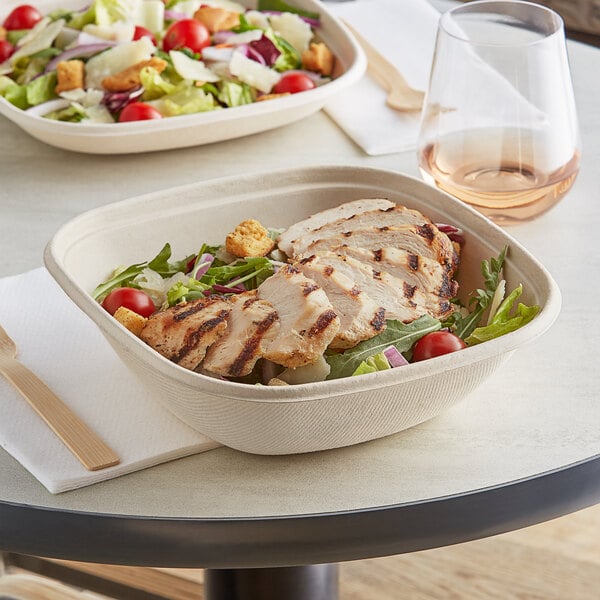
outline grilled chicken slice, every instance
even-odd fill
[[[437,262],[446,270],[451,278],[458,265],[458,257],[451,241],[446,234],[439,231],[435,225],[431,224],[423,225],[404,225],[379,227],[374,226],[351,230],[345,233],[323,238],[312,243],[303,255],[308,256],[321,251],[332,250],[337,247],[345,245],[372,250],[376,250],[386,247],[392,247],[400,249],[412,254],[419,255]]]
[[[409,225],[432,225],[431,221],[420,212],[400,205],[394,205],[391,207],[371,210],[333,221],[325,224],[319,228],[312,230],[297,238],[291,243],[293,256],[304,253],[313,242],[351,231],[373,227],[387,227]]]
[[[281,325],[279,336],[268,345],[263,358],[284,366],[293,368],[314,363],[324,352],[335,336],[340,326],[340,321],[324,291],[315,281],[305,276],[295,267],[287,265],[263,282],[258,289],[258,298],[272,304],[278,313]]]
[[[151,316],[140,334],[141,338],[165,357],[183,367],[193,370],[200,365],[209,346],[215,342],[224,332],[227,327],[227,318],[231,309],[229,302],[222,297],[214,296],[180,304],[163,311],[158,312]]]
[[[227,328],[224,334],[209,348],[202,364],[204,369],[213,373],[228,377],[239,377],[247,375],[252,371],[258,359],[262,357],[265,349],[272,342],[279,331],[280,326],[278,314],[270,303],[260,300],[255,290],[236,295],[230,297],[231,311],[227,318]]]
[[[385,308],[387,319],[393,319],[405,322],[411,322],[423,315],[428,314],[435,317],[442,318],[452,312],[452,306],[448,300],[440,298],[434,294],[428,294],[419,288],[391,275],[384,271],[379,271],[353,258],[331,252],[322,252],[317,254],[320,260],[329,264],[354,280],[357,286],[366,291],[381,306]]]
[[[325,210],[314,214],[302,221],[295,223],[279,236],[277,241],[279,249],[286,253],[289,257],[299,253],[293,251],[295,240],[327,224],[342,219],[346,219],[363,212],[394,207],[394,203],[385,199],[360,199],[362,200],[351,201],[334,208]]]
[[[353,347],[360,342],[373,337],[385,329],[386,321],[386,311],[363,290],[357,286],[353,280],[326,261],[321,260],[321,257],[313,255],[298,262],[295,266],[322,287],[340,319],[340,327],[329,347],[343,349]]]
[[[352,246],[341,246],[332,250],[336,253],[351,257],[364,263],[376,270],[384,271],[407,282],[411,285],[416,286],[425,291],[443,298],[450,299],[456,296],[458,289],[458,283],[450,277],[445,269],[436,261],[392,247],[385,247],[374,250],[369,250]]]

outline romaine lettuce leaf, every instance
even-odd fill
[[[231,81],[224,81],[221,85],[218,94],[218,100],[227,106],[230,107],[238,106],[254,102],[254,96],[251,87],[245,83],[239,83]]]
[[[199,88],[182,83],[171,93],[165,95],[158,99],[149,102],[162,114],[167,117],[215,110],[221,108],[212,95]]]
[[[56,72],[50,72],[35,79],[26,85],[26,95],[27,101],[30,106],[35,106],[44,102],[46,102],[57,97],[55,90],[57,83],[57,79]]]
[[[143,67],[140,72],[140,81],[144,89],[142,100],[146,101],[156,99],[166,94],[170,94],[176,89],[176,85],[164,79],[156,69],[151,67]]]
[[[529,306],[519,303],[515,311],[513,311],[516,300],[522,295],[523,290],[522,285],[518,285],[505,299],[499,307],[489,325],[482,327],[475,328],[471,334],[464,340],[469,345],[475,345],[501,336],[516,330],[530,322],[540,312],[540,306],[537,305]]]
[[[391,367],[384,353],[380,352],[372,356],[361,362],[352,374],[352,376],[361,375],[378,371],[389,370]]]

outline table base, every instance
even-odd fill
[[[205,600],[338,600],[339,579],[338,564],[333,564],[270,568],[238,569],[206,569],[204,573],[204,594]]]

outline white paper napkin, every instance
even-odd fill
[[[349,23],[392,63],[397,67],[412,87],[425,91],[428,81],[440,13],[425,0],[354,0],[347,2],[328,3],[328,9]],[[420,117],[420,113],[402,113],[389,108],[385,103],[386,91],[367,74],[361,81],[336,96],[324,109],[329,115],[368,155],[379,155],[409,150],[416,147]]]
[[[25,467],[53,494],[89,485],[174,459],[209,450],[220,445],[185,425],[160,405],[158,397],[142,387],[119,359],[93,322],[71,302],[45,269],[41,268],[21,275],[0,279],[0,323],[17,344],[19,360],[38,375],[51,389],[113,448],[122,460],[117,466],[94,472],[87,471],[18,393],[0,375],[0,445]]]

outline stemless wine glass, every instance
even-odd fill
[[[475,207],[499,224],[509,224],[532,219],[554,206],[570,189],[578,173],[580,158],[580,140],[565,43],[563,20],[554,11],[533,3],[510,0],[482,0],[458,6],[443,14],[440,19],[429,86],[422,115],[418,146],[419,166],[424,179]]]

